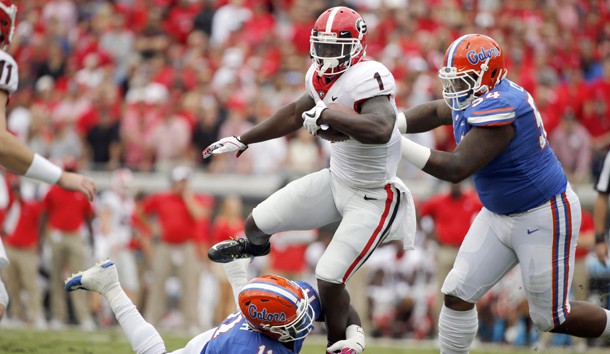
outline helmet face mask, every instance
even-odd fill
[[[310,53],[315,69],[319,76],[334,76],[342,73],[361,60],[365,54],[367,37],[367,28],[366,24],[360,15],[355,11],[349,8],[340,6],[329,9],[320,15],[313,27],[310,38]]]
[[[346,38],[335,38],[334,33],[330,35],[318,32],[314,30],[310,40],[310,53],[316,65],[317,71],[329,75],[337,75],[347,70],[352,64],[351,59],[359,54],[362,50],[361,46],[358,39]]]
[[[463,110],[471,104],[477,97],[490,91],[507,76],[503,52],[499,45],[491,38],[480,34],[467,34],[454,41],[446,51],[443,66],[439,70],[438,75],[443,85],[443,97],[448,106],[455,111]]]
[[[238,299],[240,310],[250,326],[270,337],[282,342],[290,342],[305,338],[313,329],[313,323],[315,316],[315,312],[305,291],[296,283],[279,276],[266,275],[252,280],[244,286],[239,295]]]
[[[443,86],[443,97],[448,105],[454,110],[462,110],[471,104],[471,103],[475,98],[475,88],[480,80],[481,75],[472,70],[461,72],[457,72],[456,68],[443,67],[439,72],[439,77]]]

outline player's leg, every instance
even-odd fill
[[[529,304],[532,321],[539,330],[592,338],[610,334],[610,321],[607,310],[587,302],[579,301],[569,302],[569,290],[573,275],[576,244],[580,228],[581,218],[580,202],[574,192],[569,189],[565,193],[556,196],[542,208],[522,216],[515,220],[516,225],[513,231],[512,239],[521,264],[522,276]]]
[[[271,235],[278,232],[292,230],[310,230],[329,224],[340,219],[340,215],[335,206],[333,198],[333,192],[330,186],[330,171],[326,169],[310,174],[292,182],[274,193],[254,209],[246,221],[245,228],[246,239],[229,240],[218,243],[209,250],[208,256],[213,262],[226,263],[239,258],[248,258],[268,254],[270,250],[270,244],[269,240]]]
[[[442,353],[467,353],[476,335],[478,326],[478,318],[475,303],[482,296],[510,270],[516,265],[517,259],[512,249],[503,242],[502,235],[509,234],[510,220],[492,213],[488,210],[483,208],[472,224],[460,248],[452,270],[448,274],[443,284],[441,291],[444,295],[444,303],[441,309],[438,323],[440,349]]]
[[[185,347],[176,350],[167,354],[201,354],[204,347],[212,338],[218,327],[213,327],[215,328],[210,329],[205,332],[198,335],[190,340]]]
[[[316,269],[316,275],[322,306],[324,310],[329,344],[345,339],[345,331],[350,302],[350,297],[344,285],[358,269],[365,263],[368,258],[389,233],[394,225],[401,201],[401,195],[395,187],[389,185],[385,188],[364,191],[352,189],[334,184],[335,200],[343,214],[343,218],[330,243],[318,263]]]
[[[112,262],[108,260],[94,266],[67,279],[65,285],[65,290],[69,292],[80,289],[97,292],[103,296],[108,302],[131,346],[135,353],[140,354],[161,354],[166,353],[165,345],[159,334],[152,325],[146,322],[135,306],[121,287],[118,278],[116,268]]]

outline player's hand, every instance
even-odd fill
[[[350,325],[346,330],[346,339],[335,343],[327,348],[327,352],[331,353],[348,354],[362,354],[365,348],[365,338],[363,329],[359,326],[355,325]]]
[[[83,193],[87,198],[91,202],[94,198],[96,193],[96,189],[95,182],[89,177],[78,174],[73,172],[63,171],[61,176],[57,183],[61,187],[67,190],[78,191]]]
[[[323,111],[327,108],[324,102],[321,99],[313,108],[309,110],[302,113],[303,123],[303,127],[312,135],[316,135],[318,130],[320,129],[320,125],[316,124],[321,115]]]
[[[204,159],[209,157],[213,155],[217,155],[229,152],[237,152],[237,158],[248,148],[248,145],[242,142],[238,137],[233,136],[231,137],[226,137],[210,145],[202,151],[202,156]]]
[[[333,345],[327,348],[327,352],[329,353],[348,354],[362,354],[363,350],[364,349],[356,349],[351,347],[355,345],[348,340],[343,340],[333,344]]]
[[[599,261],[605,266],[607,266],[608,252],[608,244],[605,242],[600,242],[595,245],[595,253]]]

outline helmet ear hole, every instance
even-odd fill
[[[494,69],[491,74],[491,78],[493,79],[496,75],[497,73],[497,69]]]

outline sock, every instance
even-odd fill
[[[254,256],[261,256],[266,255],[269,253],[271,249],[271,245],[269,241],[261,245],[256,245],[249,241],[248,241],[245,246],[247,252]]]
[[[468,311],[455,311],[443,305],[439,318],[439,331],[440,351],[444,354],[464,354],[468,353],[471,345],[476,335],[478,327],[478,320],[476,307]]]
[[[241,290],[248,282],[248,266],[250,262],[250,259],[238,259],[234,261],[222,264],[233,291],[234,298],[237,308],[239,308],[238,297]]]
[[[604,310],[606,314],[606,320],[607,320],[605,329],[600,337],[610,338],[610,311],[606,309],[604,309]]]
[[[163,340],[157,331],[150,323],[146,322],[135,306],[120,286],[116,286],[108,290],[104,295],[117,319],[131,346],[136,354],[162,354],[167,352]]]

